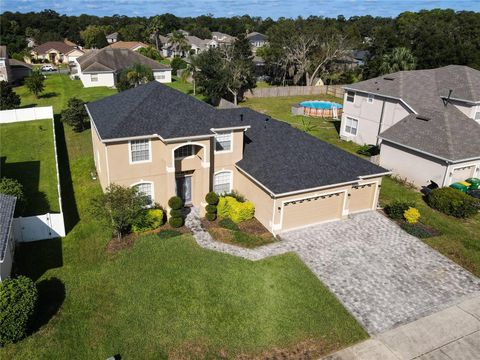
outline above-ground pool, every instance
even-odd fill
[[[292,114],[297,115],[301,115],[318,117],[337,118],[341,115],[343,105],[334,102],[324,101],[317,101],[305,101],[300,103],[292,108]]]

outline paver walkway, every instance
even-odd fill
[[[258,260],[290,251],[295,251],[316,276],[329,288],[370,334],[377,334],[460,302],[465,296],[474,294],[480,291],[480,280],[418,239],[406,233],[397,225],[378,212],[369,212],[355,215],[347,220],[324,224],[282,234],[281,241],[255,249],[245,249],[235,246],[214,241],[208,233],[202,229],[197,210],[193,210],[187,217],[186,224],[192,231],[198,244],[205,248],[222,252],[252,260]]]
[[[475,296],[456,305],[410,323],[388,331],[363,342],[335,353],[324,358],[324,360],[409,360],[415,359],[422,360],[480,360],[480,296]]]

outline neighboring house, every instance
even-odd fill
[[[255,73],[256,77],[261,77],[265,75],[265,66],[266,64],[264,59],[258,56],[254,56],[253,61],[253,62],[255,66]]]
[[[119,34],[118,32],[114,32],[114,33],[107,35],[106,38],[107,42],[110,44],[116,43],[119,39]]]
[[[167,83],[171,83],[171,68],[131,50],[125,49],[117,49],[106,47],[99,50],[92,50],[87,54],[79,58],[75,62],[75,67],[72,71],[72,77],[78,77],[82,82],[85,87],[91,87],[102,86],[115,87],[118,79],[118,75],[125,69],[131,67],[136,64],[141,64],[152,69],[156,81]]]
[[[9,58],[6,46],[0,46],[0,81],[6,81],[12,83],[17,83],[19,82],[31,74],[32,69],[31,65],[30,65],[18,60]]]
[[[464,66],[451,65],[445,67],[427,70],[403,71],[345,86],[344,104],[340,134],[343,139],[350,140],[360,144],[381,144],[380,165],[419,187],[428,185],[431,179],[441,187],[473,176],[480,177],[480,71]]]
[[[357,69],[360,66],[364,65],[369,55],[369,51],[365,50],[351,50],[346,52],[346,54],[342,56],[335,60],[335,66],[337,71],[348,71]]]
[[[135,41],[117,41],[107,46],[108,48],[119,49],[128,49],[133,51],[137,51],[142,48],[146,48],[149,46],[146,44],[141,42]]]
[[[77,58],[85,54],[84,50],[67,40],[63,41],[53,41],[47,42],[36,47],[32,49],[31,54],[32,59],[41,60],[47,60],[54,64],[58,64],[63,63],[67,64],[74,61]]]
[[[219,46],[228,46],[232,44],[236,39],[236,37],[223,33],[214,31],[214,32],[210,33],[212,34],[212,39],[216,41],[217,42]]]
[[[13,236],[12,226],[16,200],[15,196],[0,194],[0,281],[2,281],[10,276],[12,267],[15,247],[15,242]]]
[[[256,32],[252,32],[248,34],[247,33],[246,37],[250,43],[252,50],[253,53],[256,54],[257,49],[262,47],[266,45],[268,41],[267,36],[263,34]]]
[[[153,202],[166,207],[170,197],[177,195],[183,198],[187,206],[197,206],[204,214],[205,196],[210,190],[221,194],[236,190],[255,204],[255,216],[270,232],[275,233],[323,222],[341,219],[352,213],[376,209],[382,176],[388,172],[380,167],[318,139],[283,122],[271,119],[262,114],[247,108],[218,109],[169,87],[156,82],[152,82],[86,105],[92,124],[93,153],[99,180],[103,189],[114,183],[125,186],[135,186]]]
[[[27,37],[26,40],[27,46],[28,48],[32,48],[36,46],[36,44],[35,39],[31,37]]]

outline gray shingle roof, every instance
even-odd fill
[[[102,140],[156,134],[165,139],[201,135],[212,135],[211,128],[242,126],[251,126],[246,132],[243,159],[237,163],[238,167],[252,176],[275,194],[279,194],[358,180],[359,176],[365,176],[383,173],[387,170],[317,139],[278,120],[270,119],[265,123],[266,116],[248,108],[217,109],[192,97],[157,82],[147,84],[86,105]]]
[[[9,233],[13,218],[15,208],[16,198],[13,196],[2,194],[0,194],[0,261],[4,260],[5,253],[8,242]]]
[[[480,127],[473,119],[469,118],[451,104],[445,105],[442,98],[446,98],[452,89],[451,98],[463,100],[469,102],[480,102],[480,71],[465,66],[451,65],[445,67],[427,70],[403,71],[378,77],[344,87],[345,88],[402,99],[411,108],[422,118],[430,120],[420,120],[413,114],[408,116],[382,133],[379,137],[416,149],[429,153],[435,156],[454,161],[475,157],[480,157]]]
[[[44,43],[36,47],[31,50],[39,54],[43,54],[47,51],[51,49],[55,49],[61,53],[65,54],[76,48],[74,46],[66,44],[65,42],[59,41],[51,41]]]
[[[106,47],[99,50],[94,50],[78,58],[77,61],[84,73],[101,72],[106,72],[111,71],[118,72],[124,69],[132,66],[136,64],[142,64],[154,70],[166,70],[171,68],[159,63],[134,51],[127,49],[118,49]]]

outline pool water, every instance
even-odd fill
[[[344,107],[340,104],[332,102],[324,101],[305,101],[300,103],[301,106],[309,108],[320,109],[331,109],[335,107],[339,109]]]

